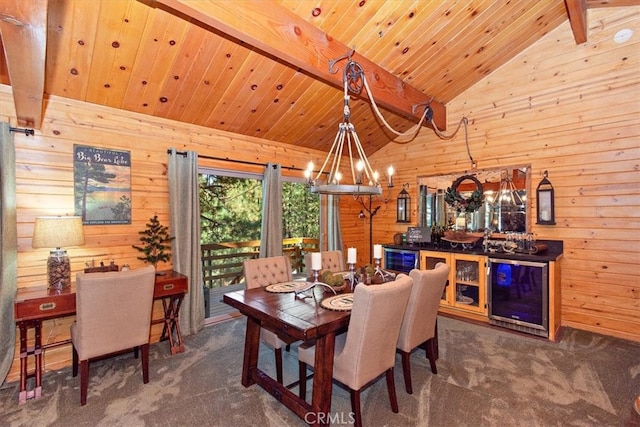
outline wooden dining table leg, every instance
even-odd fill
[[[317,339],[315,353],[313,386],[311,407],[315,413],[313,419],[320,424],[329,424],[331,407],[332,391],[333,369],[335,342],[335,332],[331,332]]]
[[[249,387],[256,382],[252,379],[252,371],[257,370],[259,349],[260,329],[260,323],[255,319],[249,316],[248,315],[247,319],[244,356],[243,363],[242,377],[241,382],[244,387]]]

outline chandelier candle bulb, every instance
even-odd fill
[[[393,178],[394,170],[393,166],[389,166],[388,171],[388,187],[393,187]]]
[[[356,183],[357,185],[361,185],[362,183],[362,172],[364,168],[364,164],[362,160],[359,160],[356,165]]]
[[[374,245],[374,258],[377,259],[381,259],[382,257],[382,245],[378,244]]]
[[[347,259],[348,264],[356,264],[357,257],[357,253],[356,248],[348,248],[348,261]]]
[[[322,261],[322,257],[321,253],[317,252],[313,252],[311,258],[311,269],[317,271],[321,270]]]

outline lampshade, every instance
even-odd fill
[[[44,216],[36,218],[32,243],[32,248],[55,248],[84,245],[84,239],[82,218],[78,216]]]
[[[71,285],[71,274],[70,261],[66,251],[60,248],[63,246],[76,246],[84,244],[83,226],[81,217],[46,216],[36,218],[32,243],[33,248],[57,248],[50,251],[47,264],[48,288],[59,291]]]

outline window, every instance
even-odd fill
[[[201,240],[202,244],[209,243],[232,242],[259,240],[261,227],[262,179],[261,175],[218,170],[200,172]],[[319,217],[320,205],[318,196],[310,194],[303,181],[283,178],[282,196],[283,200],[283,238],[319,238]]]

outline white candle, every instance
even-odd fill
[[[545,207],[543,207],[541,211],[541,220],[545,221],[549,221],[551,219],[550,210],[549,208]]]
[[[356,248],[348,248],[348,264],[356,264],[357,257],[357,253]]]
[[[356,184],[358,185],[362,184],[362,172],[364,168],[364,164],[362,160],[359,160],[356,165],[356,171],[357,169],[356,176]]]
[[[378,244],[374,245],[374,258],[377,259],[381,259],[382,257],[382,245]]]
[[[314,270],[321,270],[322,261],[322,257],[321,253],[317,252],[313,252],[311,256],[311,269]]]

